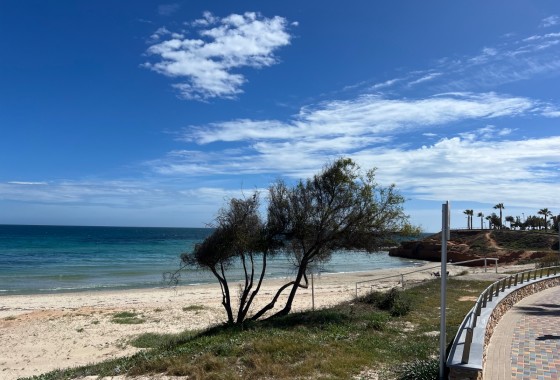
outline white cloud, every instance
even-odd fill
[[[48,183],[46,182],[35,182],[17,181],[11,181],[7,184],[14,185],[33,186],[41,186],[48,185]]]
[[[161,58],[155,62],[146,62],[144,66],[156,72],[170,77],[183,79],[180,83],[173,84],[184,98],[202,100],[218,97],[223,98],[231,98],[243,92],[241,88],[246,81],[245,76],[231,70],[243,67],[261,68],[278,63],[274,53],[279,48],[289,44],[291,38],[287,31],[287,21],[281,17],[266,18],[256,13],[248,12],[242,15],[235,14],[219,19],[207,11],[202,18],[191,23],[192,28],[196,28],[200,38],[186,38],[179,34],[172,35],[170,39],[156,43],[148,48],[147,54]]]
[[[551,16],[544,18],[541,22],[540,27],[547,28],[545,27],[550,27],[556,25],[560,23],[560,17],[556,15],[551,15]]]
[[[440,126],[461,120],[483,118],[488,119],[507,116],[512,116],[529,112],[537,105],[533,100],[520,97],[510,97],[493,93],[474,94],[470,93],[447,93],[424,99],[409,100],[401,99],[388,99],[378,96],[369,95],[350,100],[326,102],[315,107],[305,107],[288,122],[273,120],[253,120],[243,119],[186,128],[183,140],[206,144],[219,141],[241,141],[324,138],[332,139],[339,136],[375,136],[400,133],[426,126]]]
[[[424,82],[430,81],[442,75],[442,73],[430,73],[420,78],[408,83],[409,86],[413,86]]]

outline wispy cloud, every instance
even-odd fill
[[[243,119],[186,128],[182,140],[193,141],[199,144],[205,144],[221,141],[225,142],[242,141],[325,138],[331,139],[338,136],[354,136],[367,137],[372,141],[385,135],[393,135],[428,126],[444,126],[445,124],[467,119],[486,119],[523,114],[532,111],[539,103],[527,98],[514,97],[492,93],[475,94],[471,93],[448,93],[421,99],[388,99],[380,96],[368,95],[349,100],[331,101],[323,103],[317,106],[304,108],[288,122],[277,120],[253,120]]]
[[[556,15],[551,15],[551,16],[544,18],[541,22],[540,27],[546,28],[549,27],[556,25],[560,23],[560,17]]]
[[[492,90],[501,85],[530,79],[538,75],[557,75],[560,71],[560,32],[550,32],[512,39],[511,36],[495,46],[485,46],[476,54],[469,56],[446,57],[436,60],[432,67],[423,69],[415,68],[399,77],[377,82],[366,89],[388,94],[399,94],[403,96],[408,93],[427,92],[469,91]],[[555,16],[547,19],[550,27],[559,18]]]
[[[7,183],[11,185],[34,186],[41,186],[48,185],[48,183],[46,182],[35,182],[17,181],[11,181]]]
[[[167,4],[162,4],[158,6],[158,14],[162,16],[169,16],[177,12],[180,8],[180,4],[176,3],[171,3]]]
[[[200,38],[188,38],[179,33],[171,34],[168,39],[155,43],[147,49],[147,53],[156,59],[152,62],[146,62],[143,66],[161,74],[174,78],[181,78],[182,81],[173,85],[185,99],[204,100],[217,97],[222,98],[232,98],[243,92],[241,87],[246,81],[245,76],[232,70],[244,67],[260,68],[273,65],[278,61],[274,54],[277,49],[290,43],[291,38],[287,30],[287,20],[278,16],[267,18],[257,13],[232,14],[223,18],[216,17],[207,11],[202,18],[188,24],[190,33],[196,32]],[[151,40],[158,41],[169,34],[160,28],[152,35]]]

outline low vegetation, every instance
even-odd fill
[[[140,324],[145,322],[145,319],[144,319],[136,313],[134,312],[130,312],[126,311],[124,312],[120,312],[113,314],[111,321],[114,323],[121,324]]]
[[[433,373],[433,363],[438,354],[439,340],[439,280],[432,280],[413,288],[385,293],[372,293],[358,299],[326,309],[291,314],[270,320],[250,321],[240,325],[219,326],[200,332],[187,332],[180,334],[142,334],[128,344],[146,349],[136,355],[79,368],[56,371],[32,378],[36,380],[59,380],[91,375],[113,376],[126,374],[135,375],[158,373],[188,376],[192,379],[291,379],[295,378],[338,379],[360,378],[360,373],[376,372],[382,378],[420,378],[409,374]],[[459,301],[466,294],[478,295],[489,283],[449,279],[448,289],[447,340],[451,341],[463,317],[472,306],[472,301]]]

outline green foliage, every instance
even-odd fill
[[[432,359],[418,360],[418,359],[411,362],[405,363],[399,371],[399,380],[437,380],[439,377],[439,359]]]
[[[496,242],[499,245],[505,248],[515,250],[549,250],[556,238],[553,234],[537,231],[513,231],[501,230],[492,232],[492,237]]]
[[[190,305],[182,308],[182,310],[186,312],[191,311],[200,311],[205,309],[206,308],[202,305]]]
[[[396,289],[397,288],[393,288],[387,292],[380,292],[374,291],[369,293],[361,298],[360,301],[366,303],[374,305],[381,310],[388,311],[392,316],[397,317],[407,315],[411,309],[411,300],[403,292]]]
[[[89,376],[146,375],[156,373],[189,377],[195,379],[260,379],[264,378],[287,379],[351,379],[368,367],[376,372],[384,369],[387,378],[397,378],[409,365],[400,364],[417,360],[420,364],[438,353],[439,338],[424,334],[439,329],[439,281],[433,280],[416,287],[407,289],[400,294],[410,299],[412,308],[408,315],[396,318],[386,311],[380,311],[375,304],[377,296],[363,297],[371,303],[355,300],[326,309],[295,313],[283,317],[235,325],[218,326],[201,332],[187,332],[180,334],[144,334],[129,343],[137,347],[151,348],[131,356],[82,367],[56,371],[32,378],[36,380],[65,380]],[[460,296],[467,294],[476,294],[488,286],[488,282],[461,281],[450,279],[448,283],[448,340],[452,339],[463,317],[474,306],[472,302],[459,301]],[[423,363],[409,369],[419,376],[426,372]]]
[[[290,312],[297,290],[308,285],[308,266],[328,261],[335,250],[356,249],[372,252],[396,244],[395,239],[418,234],[419,229],[410,224],[403,208],[404,200],[393,185],[384,188],[375,182],[374,170],[362,171],[356,163],[347,158],[341,158],[325,166],[320,173],[291,187],[279,180],[269,188],[266,222],[260,215],[258,192],[249,198],[230,200],[228,206],[219,212],[214,225],[214,232],[194,248],[193,252],[182,254],[182,260],[185,266],[194,266],[211,271],[221,285],[222,301],[229,324],[242,324],[250,313],[252,319],[259,319],[275,307],[283,292],[289,293],[283,308],[274,315],[281,316]],[[294,279],[280,286],[269,302],[255,312],[249,313],[254,298],[259,290],[265,274],[267,258],[280,252],[287,255],[296,266]],[[228,266],[235,260],[240,260],[244,273],[237,311],[233,310],[231,293],[227,276]],[[393,311],[399,315],[407,312],[406,305],[399,301]]]
[[[367,327],[375,330],[382,331],[386,328],[389,317],[384,313],[373,313],[370,319],[367,323]]]
[[[120,312],[113,314],[113,316],[111,320],[113,323],[122,324],[141,324],[145,322],[145,320],[139,317],[138,317],[137,313],[124,311],[126,312]]]

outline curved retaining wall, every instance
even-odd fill
[[[448,357],[447,364],[449,368],[449,379],[456,380],[482,380],[483,376],[483,369],[486,358],[486,349],[496,326],[502,316],[518,302],[528,296],[551,287],[560,286],[560,274],[531,280],[505,290],[488,302],[486,308],[482,309],[481,314],[477,319],[477,324],[473,331],[473,338],[470,350],[470,355],[469,362],[465,364],[461,362],[467,332],[466,326],[468,326],[473,312],[469,313],[461,325],[453,343]]]

